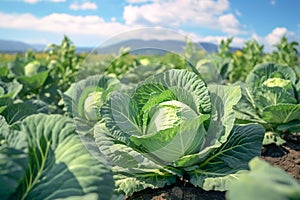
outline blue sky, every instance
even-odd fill
[[[289,40],[293,40],[300,41],[300,1],[296,0],[254,0],[250,1],[230,0],[110,0],[0,0],[0,39],[6,39],[23,41],[29,43],[39,43],[44,44],[60,42],[64,34],[68,36],[77,46],[90,46],[95,47],[113,36],[132,30],[144,27],[155,27],[166,28],[191,37],[195,41],[202,41],[219,43],[222,38],[234,36],[233,45],[238,46],[242,46],[245,41],[254,38],[265,45],[267,50],[274,44],[284,35],[288,36]],[[149,35],[137,36],[146,39],[173,39],[167,34],[160,35]]]

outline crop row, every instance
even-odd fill
[[[38,59],[32,51],[0,67],[0,199],[60,199],[64,198],[85,199],[120,199],[148,188],[159,188],[182,181],[207,190],[226,191],[226,198],[234,199],[300,199],[300,186],[298,182],[282,170],[273,167],[257,158],[261,153],[262,145],[272,143],[279,145],[284,144],[283,134],[297,135],[300,131],[300,94],[299,61],[295,42],[288,43],[284,37],[277,46],[278,50],[268,54],[263,53],[263,47],[254,41],[247,42],[241,50],[232,53],[229,48],[231,39],[222,42],[218,53],[208,55],[192,43],[188,42],[184,53],[180,55],[170,53],[161,56],[143,55],[131,55],[129,50],[121,49],[119,54],[106,60],[98,60],[96,55],[91,54],[84,62],[82,55],[75,54],[75,45],[66,36],[60,45],[49,45],[46,58]]]

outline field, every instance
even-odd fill
[[[300,71],[299,44],[284,37],[280,41],[271,52],[265,53],[264,46],[253,40],[247,42],[240,50],[231,51],[232,37],[222,41],[217,52],[208,54],[196,44],[187,41],[181,53],[168,53],[160,55],[144,54],[133,54],[129,48],[120,48],[118,55],[105,55],[94,52],[77,54],[76,47],[66,35],[60,44],[52,44],[47,51],[38,53],[31,51],[17,55],[0,53],[0,199],[62,199],[66,198],[83,199],[230,199],[234,200],[261,199],[300,199]]]

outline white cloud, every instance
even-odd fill
[[[283,36],[287,36],[290,40],[297,40],[299,39],[297,35],[295,35],[295,33],[288,30],[287,28],[283,27],[275,27],[269,34],[262,36],[255,34],[257,33],[252,34],[252,38],[258,41],[259,43],[264,45],[264,50],[268,52],[272,50],[274,47],[274,45],[278,43]]]
[[[26,3],[34,4],[38,2],[40,0],[24,0],[25,4]]]
[[[275,44],[279,42],[281,38],[285,35],[290,34],[287,29],[288,28],[282,27],[278,27],[274,29],[273,29],[271,33],[270,33],[264,38],[264,42],[268,45],[270,46]]]
[[[62,14],[54,13],[44,17],[38,18],[30,14],[8,14],[0,12],[0,18],[2,19],[0,22],[0,28],[18,29],[22,29],[34,31],[46,31],[48,32],[78,35],[87,35],[104,36],[104,37],[115,34],[119,32],[125,31],[130,28],[117,22],[107,22],[102,18],[94,15],[86,16],[76,16],[68,14]]]
[[[242,30],[243,27],[232,13],[226,14],[224,13],[229,10],[229,4],[228,0],[207,0],[203,1],[193,0],[170,0],[166,1],[160,0],[155,0],[149,4],[135,5],[128,5],[124,7],[123,17],[127,25],[134,25],[136,24],[152,26],[161,26],[168,27],[177,28],[181,25],[195,26],[208,28],[220,30],[225,33],[230,34],[236,34],[245,33]]]
[[[235,17],[233,14],[227,14],[220,16],[218,19],[218,24],[222,31],[229,34],[234,35],[236,35],[241,33],[244,31],[241,31],[241,26],[239,22]]]
[[[76,2],[75,2],[71,4],[69,8],[72,10],[97,10],[97,8],[98,8],[96,3],[90,2],[85,2],[81,4],[79,4]]]

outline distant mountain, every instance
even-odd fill
[[[35,49],[32,46],[26,43],[18,41],[6,40],[0,40],[0,52],[13,53],[25,52],[30,49]]]
[[[29,50],[39,51],[38,52],[44,51],[47,46],[48,45],[42,44],[30,44],[23,42],[19,41],[7,40],[0,39],[0,53],[23,53]],[[76,51],[79,53],[85,52],[89,52],[93,50],[93,48],[91,47],[77,47]]]
[[[142,40],[136,39],[132,40],[129,40],[103,47],[98,48],[94,51],[100,54],[105,54],[118,53],[119,49],[122,47],[130,47],[132,53],[137,54],[143,54],[147,53],[154,54],[163,54],[167,51],[179,52],[183,52],[186,45],[186,41],[170,40]],[[218,48],[217,45],[210,43],[204,42],[200,42],[199,45],[203,47],[208,53],[215,52],[216,52]]]
[[[172,51],[177,53],[179,52],[183,52],[186,45],[186,41],[170,40],[150,40],[134,39],[132,40],[123,41],[118,43],[109,45],[104,47],[100,47],[95,49],[91,47],[77,47],[76,51],[79,53],[86,52],[92,52],[90,51],[96,52],[100,54],[107,54],[118,53],[121,47],[130,47],[132,54],[163,54],[167,51]],[[29,44],[22,42],[18,41],[4,40],[0,40],[0,52],[12,53],[25,52],[31,49],[35,51],[44,51],[47,45],[41,44]],[[215,52],[218,50],[218,46],[216,44],[205,42],[200,42],[199,45],[201,47],[209,53]],[[233,52],[239,48],[232,48]]]

